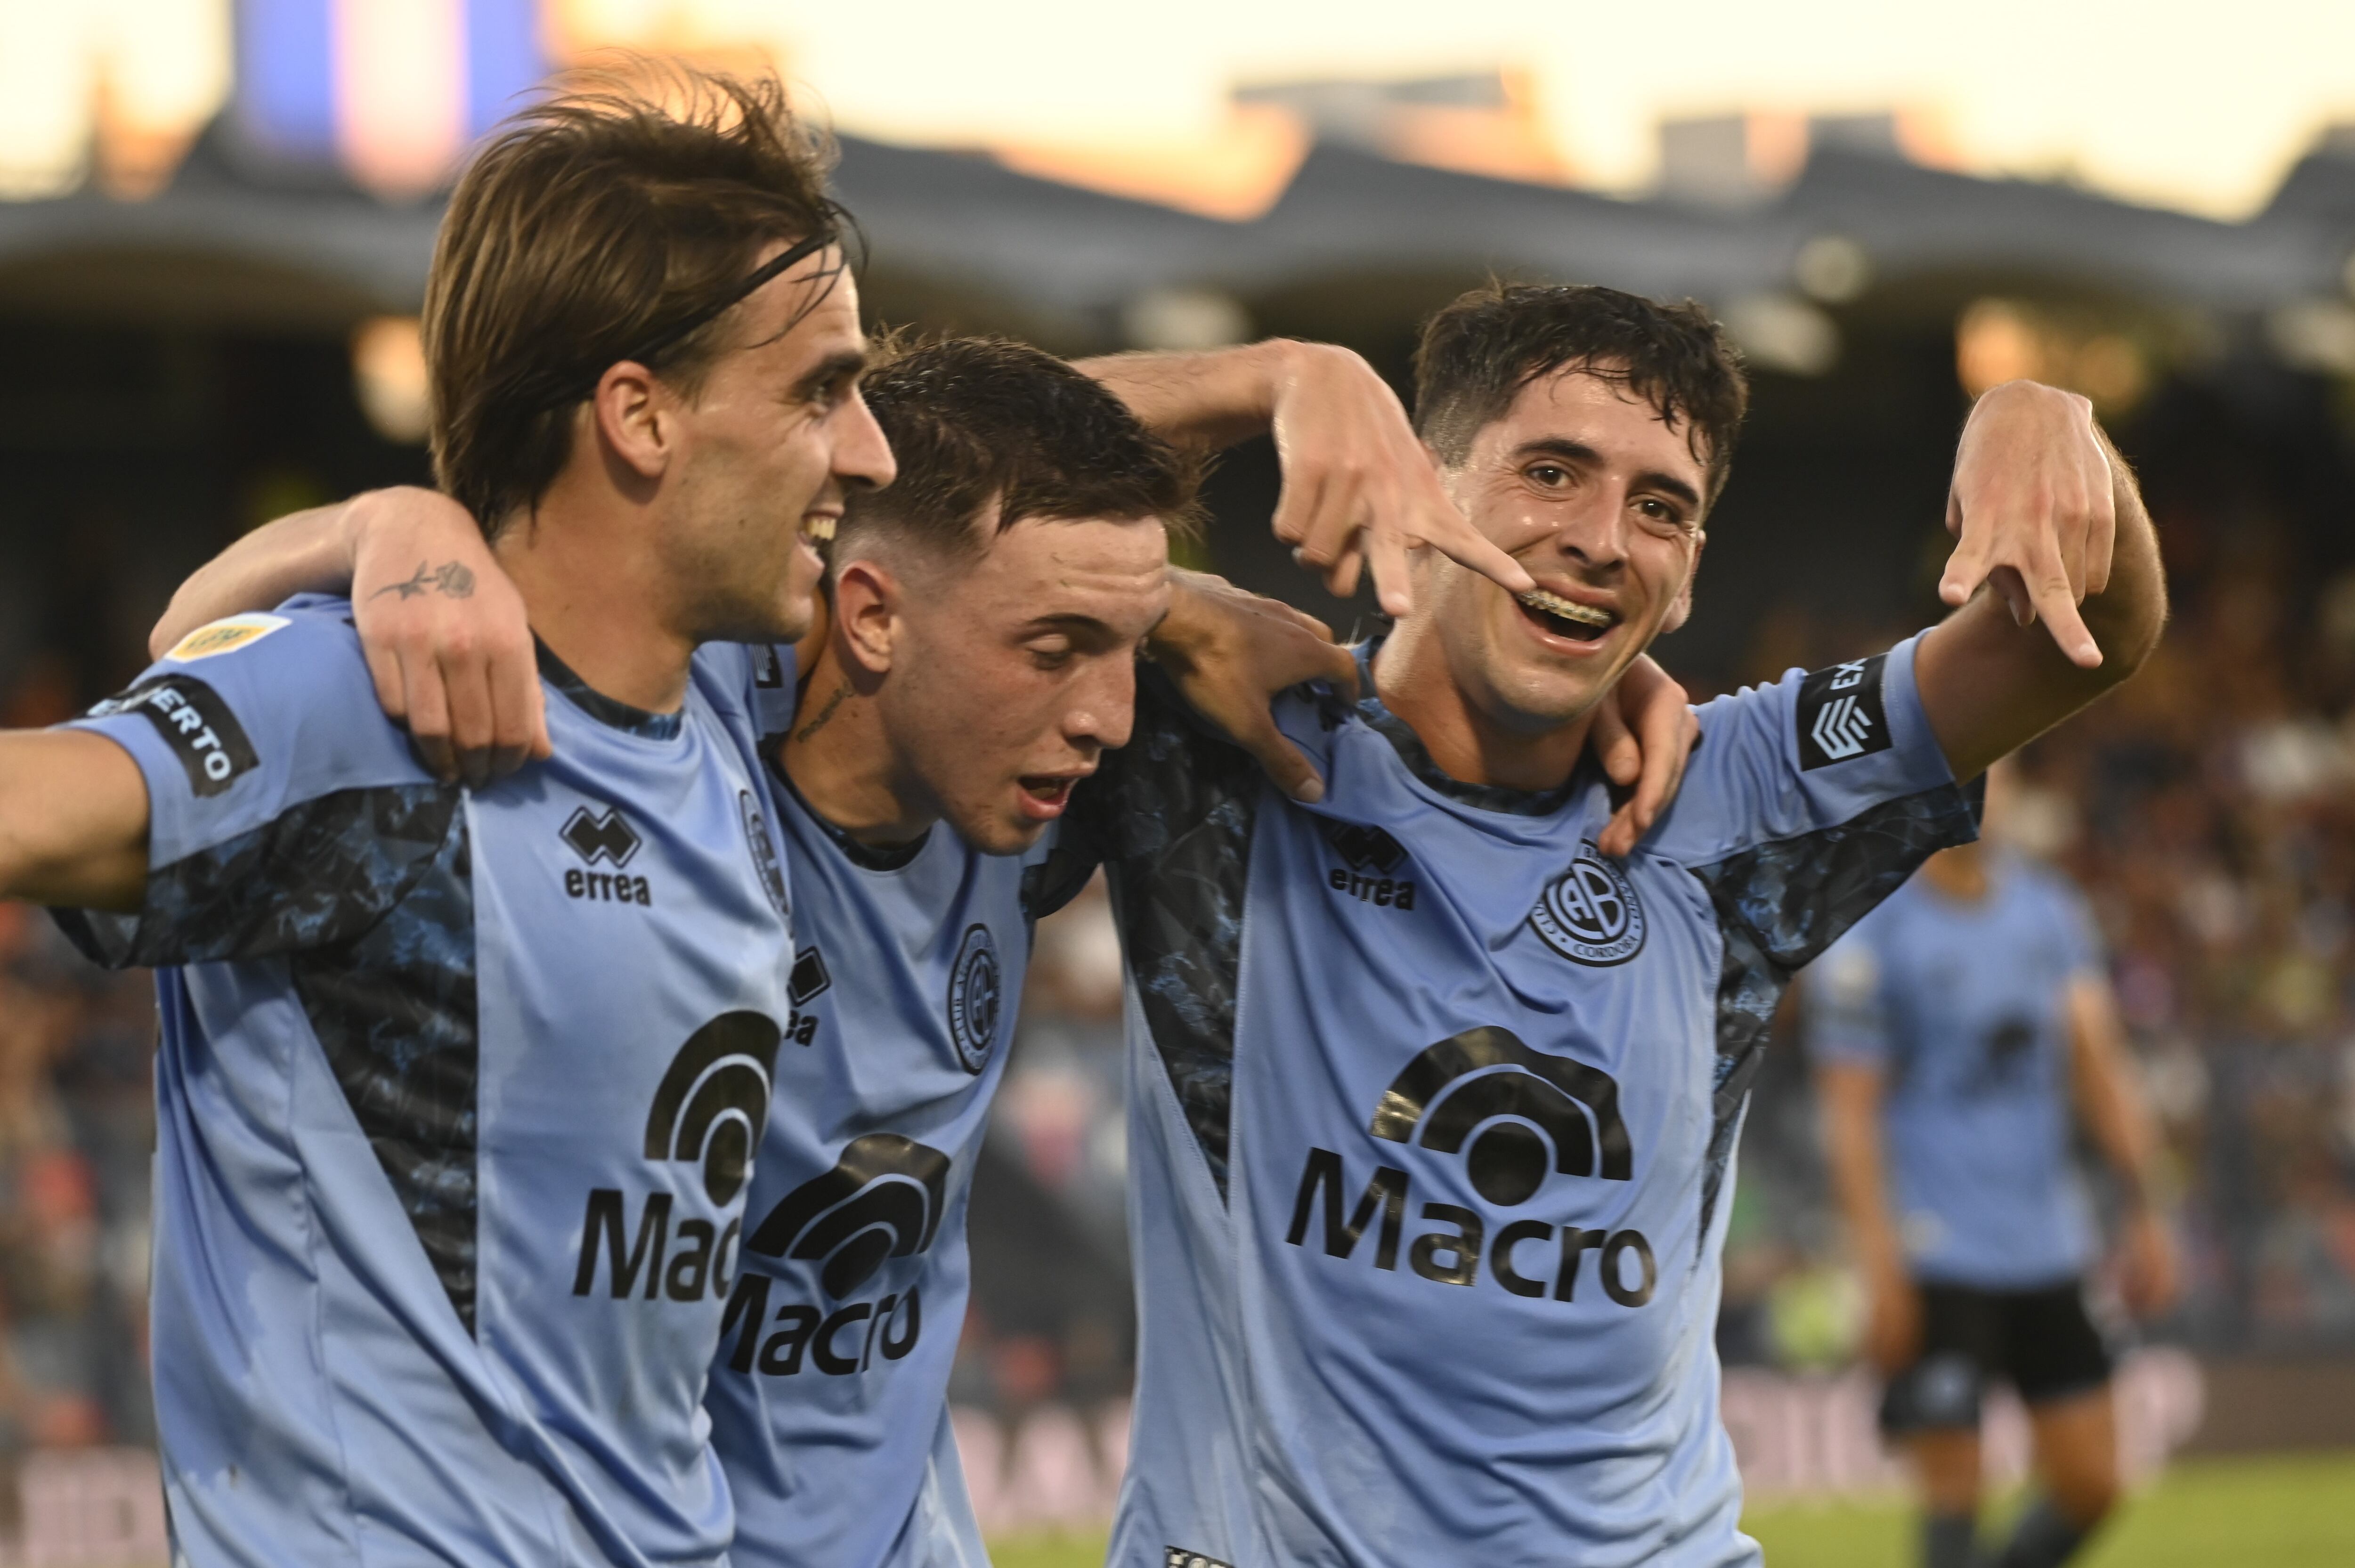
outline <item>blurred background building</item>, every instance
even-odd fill
[[[426,472],[417,313],[443,189],[465,146],[549,71],[622,47],[791,75],[842,112],[841,193],[873,240],[866,296],[879,321],[1018,334],[1065,352],[1214,346],[1281,333],[1348,343],[1401,384],[1419,316],[1485,276],[1592,281],[1707,302],[1740,337],[1756,374],[1755,412],[1711,537],[1699,617],[1661,652],[1702,693],[1876,648],[1933,618],[1945,475],[1969,396],[1998,379],[2033,375],[2087,393],[2141,471],[2172,571],[2178,619],[2148,671],[2030,758],[2034,836],[2088,885],[2168,1131],[2195,1288],[2159,1336],[2207,1359],[2215,1439],[2317,1403],[2355,1403],[2355,129],[2330,127],[2330,97],[2355,112],[2355,25],[2337,8],[2255,4],[2258,40],[2181,35],[2178,78],[2125,69],[2168,37],[2072,26],[1952,48],[1988,86],[1977,99],[1919,62],[1883,74],[1927,88],[1878,101],[1804,56],[1758,48],[1780,83],[1748,96],[1697,26],[1627,60],[1635,76],[1691,71],[1694,90],[1615,99],[1564,62],[1581,40],[1508,3],[1441,59],[1319,69],[1305,44],[1196,91],[1192,109],[1087,137],[1043,112],[1007,59],[1100,51],[1071,115],[1167,100],[1149,51],[1207,59],[1056,0],[1014,8],[986,37],[961,10],[900,21],[946,31],[891,72],[853,69],[844,33],[889,15],[728,0],[0,0],[0,716],[16,725],[54,721],[123,683],[172,585],[238,532],[291,508]],[[80,969],[37,919],[0,907],[0,1453],[148,1438],[141,1356],[152,1019],[144,987]],[[975,1210],[979,1286],[956,1398],[1000,1415],[1119,1400],[1133,1349],[1124,1253],[1117,951],[1094,898],[1048,925]],[[1722,1344],[1730,1361],[1803,1369],[1843,1365],[1857,1325],[1817,1156],[1803,1040],[1791,1035],[1758,1093],[1734,1218]],[[2182,154],[2183,179],[2043,123],[2008,129],[2002,108],[2087,39],[2101,44],[2086,118],[2139,106],[2194,143],[2229,141],[2217,115],[2274,127],[2229,170]],[[1350,627],[1364,607],[1332,603],[1265,536],[1275,464],[1265,443],[1232,453],[1213,480],[1212,564]],[[944,48],[1007,106],[1002,133],[943,117]],[[1332,57],[1355,62],[1391,10],[1331,15]],[[1307,5],[1261,7],[1272,33],[1302,37]],[[2243,69],[2254,47],[2285,73],[2270,97]],[[2037,8],[1977,7],[1977,31],[2027,21]],[[1102,1448],[1112,1424],[1055,1440]]]

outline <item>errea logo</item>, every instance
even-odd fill
[[[580,868],[566,868],[564,881],[567,895],[577,900],[651,905],[651,885],[646,878],[620,872],[642,848],[643,839],[616,807],[600,813],[584,805],[576,808],[559,830],[559,838],[590,868],[610,864],[613,872]]]
[[[1796,705],[1797,741],[1803,772],[1889,750],[1892,743],[1881,697],[1885,654],[1861,660],[1850,661],[1812,673],[1803,679]]]
[[[1347,865],[1328,869],[1327,886],[1376,907],[1412,910],[1415,904],[1417,888],[1413,879],[1393,875],[1410,863],[1406,849],[1391,834],[1377,826],[1335,822],[1326,826],[1326,837]]]

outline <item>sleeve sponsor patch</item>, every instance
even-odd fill
[[[192,792],[199,797],[218,796],[227,791],[238,777],[254,768],[258,758],[245,731],[218,692],[204,682],[186,675],[168,674],[149,677],[118,696],[101,702],[90,711],[93,719],[136,711],[151,722],[170,746],[186,773]]]
[[[1808,771],[1891,749],[1893,741],[1884,709],[1882,690],[1885,654],[1816,670],[1803,679],[1796,707],[1797,741],[1802,771]]]
[[[188,663],[244,648],[290,624],[286,617],[258,613],[229,617],[203,625],[184,637],[165,657],[165,662]]]

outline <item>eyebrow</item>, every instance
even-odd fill
[[[1570,462],[1602,466],[1605,461],[1602,453],[1586,443],[1565,437],[1539,437],[1524,443],[1515,451],[1518,458],[1549,454]],[[1700,504],[1700,495],[1689,483],[1661,471],[1643,471],[1635,475],[1635,486],[1660,491],[1696,509]]]
[[[1026,623],[1023,629],[1026,633],[1050,630],[1109,633],[1114,629],[1108,624],[1096,617],[1075,612],[1038,616]]]

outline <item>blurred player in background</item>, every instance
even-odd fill
[[[1946,849],[1817,962],[1805,986],[1836,1192],[1870,1292],[1867,1352],[1888,1380],[1881,1422],[1910,1448],[1926,1502],[1922,1553],[1924,1568],[1969,1568],[1977,1562],[1981,1395],[1995,1380],[2010,1381],[2030,1410],[2041,1492],[1996,1560],[2000,1568],[2054,1568],[2075,1553],[2115,1505],[2118,1485],[2110,1354],[2085,1306],[2086,1275],[2098,1253],[2097,1231],[2071,1151],[2080,1124],[2115,1173],[2126,1207],[2118,1280],[2126,1306],[2142,1317],[2164,1311],[2178,1292],[2177,1253],[2154,1191],[2156,1145],[2087,908],[2062,875],[2000,847],[2009,767],[1991,773],[1987,818],[1991,842]]]

